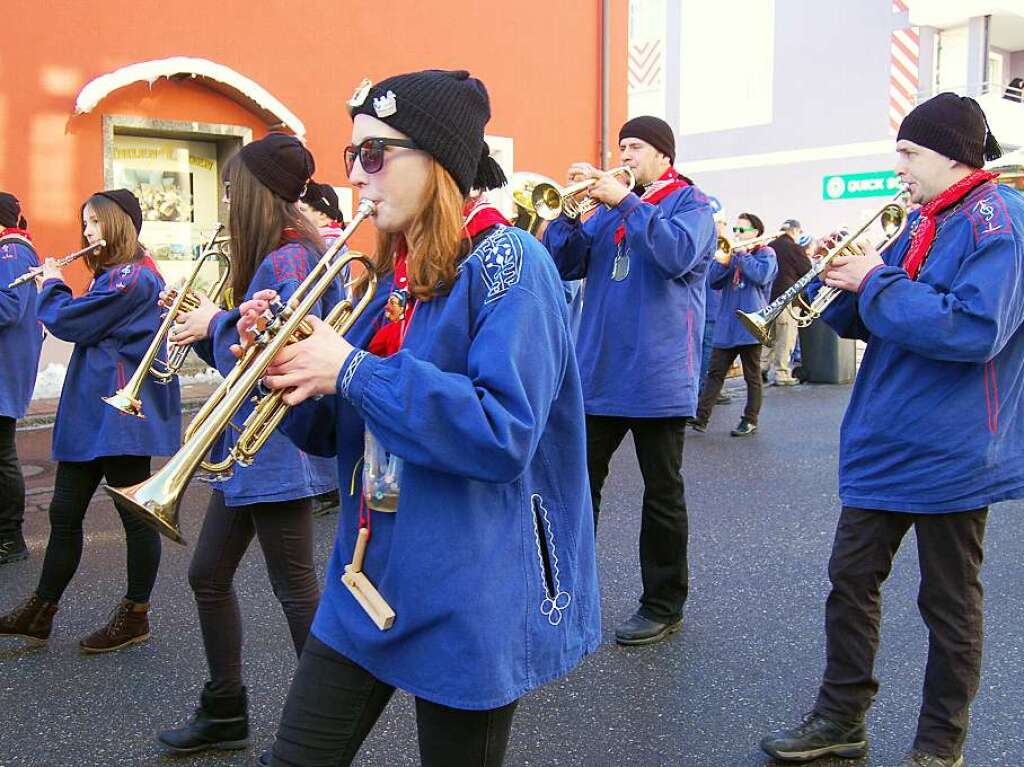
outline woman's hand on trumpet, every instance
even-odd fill
[[[308,338],[285,346],[273,361],[263,381],[267,389],[289,389],[283,396],[284,403],[292,407],[313,396],[333,394],[336,390],[338,376],[353,347],[331,327],[313,314],[305,319],[314,332]],[[239,355],[253,342],[254,332],[268,311],[271,303],[277,296],[274,290],[259,291],[239,307],[241,312],[238,328],[241,344],[232,349]]]
[[[220,312],[220,308],[204,293],[193,289],[192,294],[199,301],[199,306],[192,311],[180,313],[176,318],[169,335],[169,341],[174,344],[180,346],[188,345],[202,340],[208,337],[209,325],[213,318]],[[163,308],[169,308],[177,296],[177,289],[168,289],[160,292],[159,303]]]

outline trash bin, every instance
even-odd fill
[[[856,348],[854,340],[841,338],[824,321],[818,320],[799,330],[801,354],[802,379],[813,383],[845,384],[853,382],[856,374]]]

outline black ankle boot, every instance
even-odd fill
[[[246,691],[244,687],[239,695],[215,695],[210,692],[208,682],[201,695],[201,704],[187,725],[179,728],[160,731],[156,737],[173,754],[190,754],[210,749],[235,750],[247,748],[249,741]]]

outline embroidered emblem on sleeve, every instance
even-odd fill
[[[571,602],[571,595],[561,589],[559,563],[556,551],[553,529],[542,498],[539,494],[532,494],[531,501],[541,580],[545,590],[545,596],[540,605],[540,611],[554,627],[561,623],[564,611],[568,608]],[[542,546],[548,551],[548,567],[546,568]]]
[[[972,224],[976,241],[997,234],[1007,234],[1011,232],[1008,213],[1002,199],[995,193],[990,193],[973,201],[967,210],[967,214]]]
[[[113,288],[125,294],[129,290],[130,290],[138,279],[137,271],[132,264],[128,264],[119,270],[113,280]]]
[[[521,275],[523,255],[522,245],[518,239],[507,231],[507,227],[499,227],[496,232],[487,237],[474,252],[483,267],[481,274],[487,290],[485,303],[489,303],[499,298],[506,293],[508,289],[519,282]]]
[[[365,350],[360,350],[355,352],[350,363],[346,369],[341,381],[341,392],[343,396],[347,398],[349,394],[349,390],[351,383],[358,368],[368,354]]]

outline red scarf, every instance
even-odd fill
[[[23,237],[31,242],[32,238],[29,232],[25,229],[15,227],[11,227],[0,230],[0,239],[7,236],[12,235]]]
[[[921,208],[921,213],[913,233],[909,250],[903,261],[902,268],[907,272],[911,279],[915,279],[928,256],[936,235],[936,216],[962,200],[977,187],[990,180],[997,178],[999,174],[979,169],[948,188]]]
[[[407,262],[408,248],[403,237],[399,242],[395,260],[394,273],[394,288],[388,299],[381,325],[369,343],[367,350],[377,356],[387,357],[395,353],[402,347],[407,330],[418,305],[408,288]],[[467,238],[472,239],[483,232],[497,225],[510,225],[508,221],[494,205],[481,199],[467,202],[464,211],[465,220],[464,231]],[[401,317],[389,317],[389,311],[393,314],[400,312]]]
[[[649,185],[640,199],[651,204],[656,204],[677,190],[691,185],[671,166],[659,179]],[[625,225],[623,222],[616,230],[614,235],[616,246],[625,238]]]

